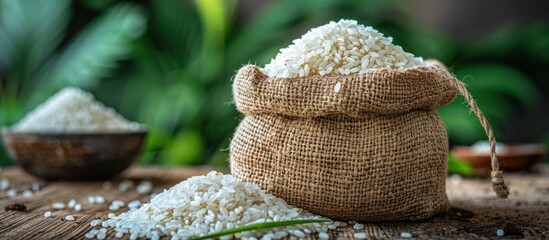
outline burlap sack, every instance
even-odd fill
[[[245,115],[235,133],[230,146],[230,161],[231,173],[239,179],[257,184],[268,192],[284,199],[291,204],[334,219],[353,220],[411,220],[424,219],[446,210],[449,204],[444,190],[447,167],[448,141],[445,126],[434,109],[453,100],[458,90],[454,77],[439,62],[429,62],[423,66],[400,71],[382,69],[371,72],[347,75],[315,76],[287,79],[269,78],[253,65],[244,66],[237,74],[233,86],[234,99],[238,110]]]

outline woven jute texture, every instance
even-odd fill
[[[458,92],[453,77],[439,62],[429,62],[423,66],[400,71],[385,69],[345,76],[334,75],[284,79],[268,78],[254,65],[244,66],[236,75],[233,85],[233,94],[237,109],[245,115],[233,137],[230,148],[231,173],[237,178],[254,183],[291,204],[334,219],[371,221],[424,219],[446,210],[449,204],[444,190],[447,166],[448,141],[445,127],[435,109],[453,100]]]

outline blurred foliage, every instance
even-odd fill
[[[473,167],[469,165],[466,161],[458,157],[451,153],[448,156],[448,172],[450,173],[457,174],[465,176],[470,176],[472,175],[474,171]]]
[[[65,86],[69,85],[89,88],[97,85],[101,79],[110,75],[116,66],[116,62],[126,58],[131,50],[131,41],[139,37],[143,32],[145,25],[145,19],[142,12],[137,6],[128,4],[121,4],[108,9],[100,16],[89,23],[74,36],[67,37],[66,33],[71,13],[71,2],[67,0],[46,1],[42,0],[29,0],[19,1],[1,0],[0,5],[0,86],[0,126],[10,125],[21,118],[24,114],[56,91]],[[0,154],[5,156],[0,158],[3,163],[6,159],[4,152]]]
[[[226,164],[230,138],[240,118],[231,101],[231,79],[238,68],[247,63],[264,65],[282,48],[311,28],[342,18],[357,19],[361,24],[370,25],[390,36],[407,51],[426,58],[436,58],[443,62],[461,79],[465,82],[501,138],[500,126],[511,120],[512,116],[523,113],[538,100],[539,94],[530,79],[547,76],[544,68],[549,60],[549,27],[544,22],[524,28],[510,28],[474,42],[463,43],[424,28],[412,18],[410,5],[403,1],[361,0],[281,0],[273,2],[252,17],[239,14],[236,0],[187,0],[135,1],[97,0],[63,1],[26,0],[18,1],[0,0],[0,75],[1,79],[0,124],[10,125],[56,90],[67,85],[76,85],[93,92],[100,101],[115,108],[126,117],[146,124],[150,132],[140,162],[144,164]],[[450,138],[453,143],[468,144],[485,137],[479,123],[460,98],[439,111],[448,128]],[[93,19],[89,24],[87,18]]]

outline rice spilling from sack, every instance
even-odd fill
[[[348,75],[352,73],[362,73],[373,69],[388,68],[401,70],[423,64],[423,59],[405,51],[399,46],[392,44],[392,37],[386,37],[381,33],[371,27],[366,27],[353,20],[342,20],[338,22],[332,22],[310,30],[299,38],[294,40],[290,46],[283,48],[271,62],[265,66],[263,70],[269,77],[288,78],[302,77],[312,75],[326,75],[333,74]]]
[[[13,130],[19,132],[102,132],[125,131],[132,131],[137,130],[141,127],[138,123],[132,122],[127,120],[111,108],[107,107],[101,103],[96,101],[93,95],[78,88],[72,87],[67,87],[58,92],[25,116],[20,122],[13,126]]]
[[[168,236],[172,239],[187,239],[246,225],[265,222],[307,219],[325,219],[298,208],[289,205],[283,200],[261,190],[257,185],[240,181],[231,175],[226,175],[213,171],[204,176],[198,176],[190,178],[157,195],[147,204],[136,210],[126,212],[116,216],[111,214],[103,225],[113,228],[116,236],[122,236],[126,234],[132,239],[143,237],[157,239],[162,236]],[[316,232],[327,232],[329,224],[313,223],[274,229],[238,233],[231,237],[241,238],[249,238],[262,237],[268,239],[280,239],[291,235],[301,237]],[[95,237],[89,233],[86,237]],[[226,239],[232,238],[226,235]]]

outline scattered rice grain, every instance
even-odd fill
[[[408,232],[401,232],[400,236],[403,238],[411,238],[413,237],[412,233]]]
[[[337,82],[334,87],[334,92],[336,93],[340,92],[341,88],[341,82]]]
[[[70,199],[67,205],[68,208],[74,208],[76,204],[77,203],[75,199]]]
[[[120,209],[121,208],[115,205],[110,205],[108,209],[111,211],[116,211]]]
[[[33,183],[31,189],[33,192],[39,192],[40,190],[40,184],[38,183]]]
[[[6,192],[6,196],[7,194],[8,198],[13,198],[17,197],[17,191],[15,189],[11,189],[7,191]]]
[[[354,233],[353,235],[355,239],[366,239],[367,237],[366,233],[361,232],[359,233]]]
[[[98,195],[94,197],[95,203],[101,204],[105,203],[106,200],[105,197]]]
[[[128,208],[137,208],[141,206],[141,202],[138,200],[133,200],[128,203]]]
[[[9,179],[5,178],[1,178],[3,179],[0,179],[0,190],[7,190],[9,188],[10,184],[10,183]]]
[[[118,187],[119,191],[125,192],[126,191],[134,185],[134,182],[130,180],[124,180],[122,181],[121,181]]]
[[[498,237],[503,237],[505,235],[505,231],[502,229],[498,229],[497,228],[496,233]]]
[[[28,198],[33,196],[33,194],[32,190],[28,189],[26,190],[24,190],[22,194],[22,195],[24,198]]]
[[[359,223],[355,223],[357,224],[354,224],[353,228],[357,230],[362,230],[364,227],[364,225]]]
[[[136,191],[141,194],[148,194],[148,193],[152,192],[153,188],[153,184],[151,182],[147,181],[143,181],[137,186]]]
[[[56,202],[52,204],[52,208],[55,209],[60,210],[65,209],[65,204],[62,202]]]
[[[324,232],[320,232],[318,235],[319,238],[322,239],[329,239],[330,237],[328,233]]]
[[[90,223],[91,226],[93,227],[97,226],[97,225],[102,223],[102,220],[98,219],[94,219],[96,220],[92,220]]]

